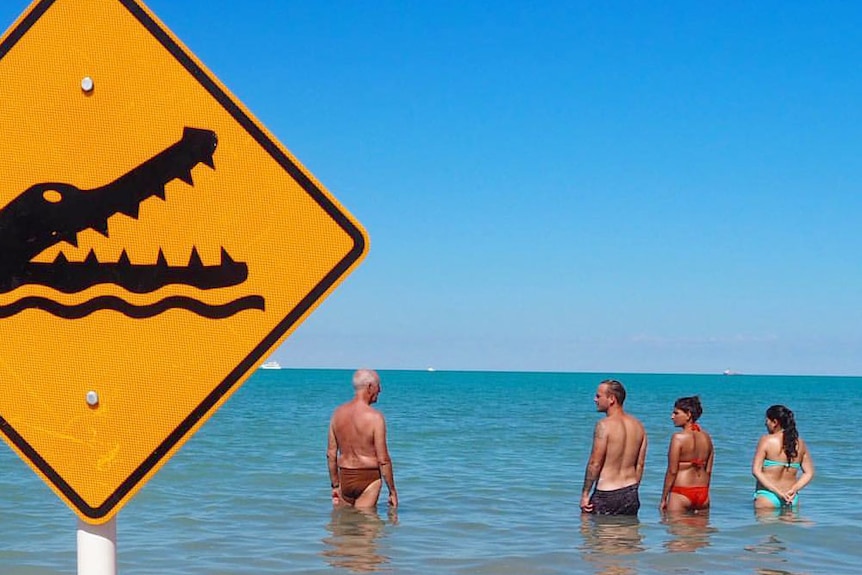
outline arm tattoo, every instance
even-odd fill
[[[589,492],[592,488],[597,479],[590,471],[589,464],[585,473],[583,489],[584,492]]]
[[[596,442],[604,437],[604,426],[597,424],[594,429],[594,440],[593,445],[585,472],[583,489],[584,493],[590,491],[595,482],[598,480],[598,476],[591,471],[591,464],[595,454]]]

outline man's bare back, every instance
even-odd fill
[[[582,510],[590,513],[615,514],[636,514],[639,507],[639,502],[637,490],[643,474],[647,445],[646,433],[642,424],[638,419],[624,412],[623,407],[625,391],[621,384],[614,380],[606,380],[599,385],[594,399],[598,411],[605,413],[606,417],[595,425],[592,449],[586,469],[580,505]]]
[[[352,400],[338,407],[334,412],[330,422],[327,453],[327,457],[332,488],[333,503],[346,503],[360,507],[372,507],[376,505],[382,488],[382,481],[386,482],[389,492],[389,505],[398,506],[391,461],[386,442],[386,428],[384,416],[370,405],[376,402],[381,390],[379,376],[373,370],[357,370],[353,379],[355,395]]]

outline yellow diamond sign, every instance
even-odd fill
[[[7,442],[87,523],[108,521],[316,306],[365,256],[368,241],[361,227],[316,180],[138,0],[40,0],[33,3],[0,41],[0,381],[0,431]]]

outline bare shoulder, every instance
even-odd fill
[[[386,421],[384,415],[379,411],[375,411],[375,421],[374,425],[378,433],[382,433],[385,437],[386,431]]]
[[[374,408],[370,408],[367,412],[369,418],[371,418],[377,421],[385,421],[385,418],[382,412]]]
[[[376,409],[370,406],[363,406],[362,410],[356,416],[369,425],[376,425],[385,424],[385,419],[382,413]]]
[[[779,448],[781,447],[779,443],[777,437],[771,434],[763,434],[758,443],[757,449],[759,450],[766,451],[773,444]]]
[[[629,414],[625,414],[625,419],[628,423],[631,426],[639,432],[645,434],[645,428],[642,422],[638,418],[634,416]]]
[[[344,417],[350,410],[351,403],[347,402],[340,405],[334,409],[331,419],[331,422],[335,422],[340,419]]]
[[[599,437],[603,437],[607,432],[611,424],[609,420],[611,418],[602,418],[595,423],[594,430],[594,436]]]

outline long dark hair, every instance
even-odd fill
[[[690,415],[692,423],[697,421],[703,412],[702,406],[700,401],[699,396],[693,396],[691,397],[685,397],[677,399],[674,405],[674,408],[684,411]]]
[[[772,420],[778,421],[783,431],[783,450],[790,462],[797,454],[798,438],[798,433],[793,412],[783,405],[773,405],[766,410],[766,417]]]

